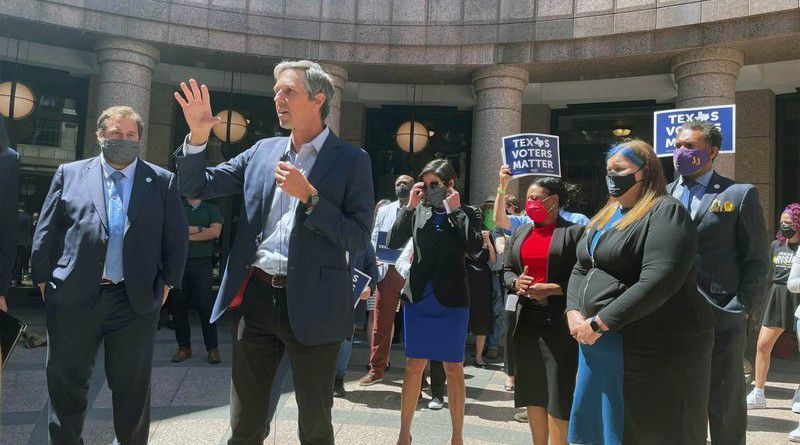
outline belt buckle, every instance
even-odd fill
[[[285,285],[280,285],[278,281],[280,277],[276,275],[274,275],[271,277],[271,281],[270,285],[274,288],[281,289],[285,287]]]

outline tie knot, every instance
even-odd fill
[[[683,183],[684,187],[689,188],[693,188],[697,183],[695,180],[687,178],[684,178]]]
[[[119,171],[115,171],[110,175],[111,179],[115,182],[117,182],[119,181],[125,177],[123,173]]]

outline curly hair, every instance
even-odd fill
[[[781,216],[785,214],[789,215],[791,221],[791,225],[796,229],[800,229],[800,203],[792,203],[787,205],[781,214]],[[787,239],[784,237],[779,229],[776,234],[776,238],[781,245],[785,245],[787,243]]]

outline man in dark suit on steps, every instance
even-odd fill
[[[102,153],[96,157],[61,165],[54,175],[34,236],[32,255],[32,279],[39,287],[44,301],[48,337],[47,380],[49,395],[49,434],[51,444],[80,444],[87,405],[87,394],[94,361],[102,341],[105,349],[105,371],[112,398],[116,443],[145,445],[148,439],[150,419],[150,385],[153,350],[159,311],[171,287],[181,283],[188,247],[188,228],[174,174],[138,158],[142,119],[129,107],[112,107],[99,115],[97,135]]]
[[[696,223],[699,236],[699,246],[696,261],[698,287],[714,310],[716,325],[715,343],[712,358],[709,416],[711,438],[713,445],[744,445],[746,437],[747,416],[745,400],[746,394],[743,367],[743,357],[747,334],[747,319],[761,304],[765,294],[768,263],[768,236],[756,187],[750,184],[739,183],[715,173],[712,163],[719,153],[722,137],[720,131],[713,123],[702,121],[691,121],[684,124],[677,138],[674,162],[679,178],[668,186],[669,193],[683,203]]]

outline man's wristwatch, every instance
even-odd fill
[[[313,191],[309,196],[306,202],[302,203],[305,205],[306,209],[306,215],[310,215],[319,201],[319,196],[317,191]]]
[[[594,333],[599,334],[603,334],[604,332],[601,328],[599,324],[596,320],[596,317],[592,317],[590,320],[590,326],[594,332]]]

